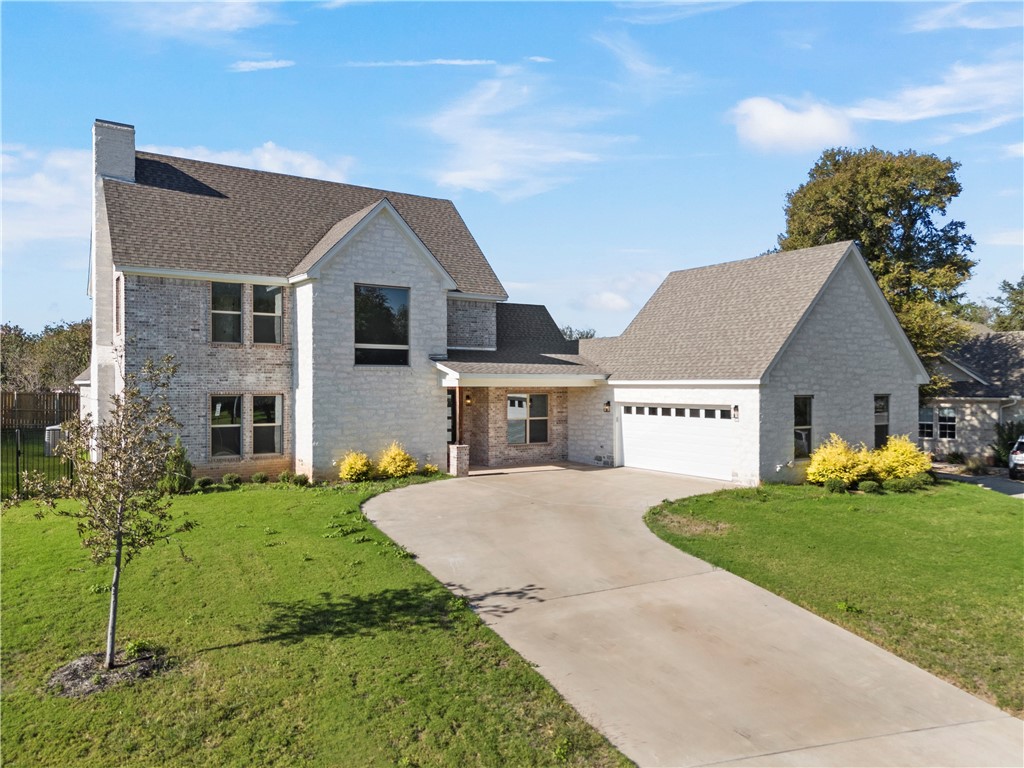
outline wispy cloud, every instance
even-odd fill
[[[294,66],[296,62],[289,60],[258,60],[254,61],[237,61],[230,65],[228,69],[233,72],[248,72],[286,68]]]
[[[520,198],[540,193],[568,181],[580,167],[600,162],[609,148],[624,138],[590,131],[605,115],[561,104],[556,106],[544,101],[542,81],[530,78],[516,68],[507,68],[497,77],[481,81],[465,96],[425,121],[426,127],[451,148],[446,165],[436,173],[437,183],[446,187],[496,193],[504,199]]]
[[[2,237],[5,251],[9,246],[36,241],[62,239],[88,239],[90,228],[92,161],[88,150],[60,149],[41,153],[23,145],[5,145],[3,149],[3,167],[2,208],[3,220]]]
[[[526,61],[534,63],[553,63],[554,59],[548,57],[542,56],[530,56],[526,57]]]
[[[742,4],[741,2],[702,2],[695,0],[677,0],[664,2],[636,2],[620,3],[616,6],[623,14],[616,19],[635,25],[653,25],[671,23],[707,13],[723,11]]]
[[[955,63],[935,84],[906,87],[887,97],[865,99],[848,106],[833,106],[811,99],[798,102],[761,97],[744,99],[729,113],[741,141],[762,150],[801,151],[851,141],[857,123],[872,122],[904,123],[955,117],[962,118],[939,126],[940,134],[931,140],[941,143],[958,137],[982,133],[1021,118],[1024,89],[1018,60],[994,60],[974,65]]]
[[[140,149],[151,152],[229,165],[320,179],[344,182],[354,164],[354,158],[345,156],[327,160],[323,160],[310,153],[279,146],[269,140],[262,145],[248,150],[212,150],[203,146],[184,147],[148,145]]]
[[[344,66],[358,68],[424,67],[441,66],[472,67],[481,66],[496,65],[497,61],[486,59],[451,59],[435,58],[437,59],[416,60],[369,61],[365,62],[347,62]]]
[[[789,106],[776,100],[764,97],[753,97],[739,102],[730,113],[740,139],[744,143],[763,150],[803,151],[846,142],[852,138],[853,132],[849,119],[840,110],[823,104],[811,102]]]
[[[1014,2],[996,5],[988,4],[982,7],[974,3],[958,2],[939,7],[929,4],[925,6],[927,10],[922,12],[912,21],[911,30],[917,32],[924,32],[955,28],[980,30],[1010,28],[1024,26],[1024,8],[1020,3]]]
[[[279,20],[271,5],[263,2],[202,2],[198,3],[174,2],[115,4],[118,21],[151,36],[210,42],[247,30],[274,23]]]
[[[1018,143],[1007,145],[1003,147],[1004,152],[1004,156],[1017,158],[1018,157],[1024,157],[1024,142],[1018,142]]]
[[[649,97],[664,93],[677,93],[691,86],[693,82],[692,76],[676,73],[670,67],[657,65],[649,55],[626,33],[615,34],[595,34],[593,39],[611,52],[625,70],[627,77],[626,86],[632,90],[639,90]]]

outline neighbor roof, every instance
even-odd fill
[[[763,255],[759,257],[670,273],[620,337],[580,341],[580,353],[606,369],[614,380],[760,380],[852,245],[851,241],[817,247]]]
[[[446,361],[441,363],[444,367],[462,374],[487,375],[536,375],[549,374],[565,376],[586,375],[603,377],[604,372],[596,365],[578,355],[578,342],[566,340],[546,308],[540,305],[531,305],[502,303],[496,305],[497,350],[491,351],[450,350]]]
[[[262,276],[285,278],[313,252],[332,229],[345,226],[385,197],[464,292],[505,299],[506,292],[451,201],[142,152],[136,152],[136,183],[104,178],[103,184],[115,266]]]
[[[970,339],[954,352],[945,355],[949,360],[978,375],[985,381],[958,381],[953,383],[950,395],[958,397],[1001,398],[1006,397],[1024,397],[1024,331],[1006,332],[991,332],[986,329]]]

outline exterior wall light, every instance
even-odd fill
[[[464,405],[467,406],[471,406],[472,404],[472,395],[468,392],[467,392],[464,397]]]
[[[738,420],[739,418],[739,407],[738,405],[734,405],[732,409],[732,419],[734,420]]]
[[[611,410],[611,405],[610,401],[606,401],[603,406],[603,411],[608,414]]]

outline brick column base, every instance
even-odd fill
[[[449,446],[449,474],[459,477],[466,477],[469,473],[469,445],[463,445],[453,444]]]

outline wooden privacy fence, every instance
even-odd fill
[[[41,472],[51,479],[70,476],[72,464],[52,454],[61,432],[54,427],[79,416],[79,393],[4,392],[0,394],[0,497],[5,498],[21,490],[23,472]]]

